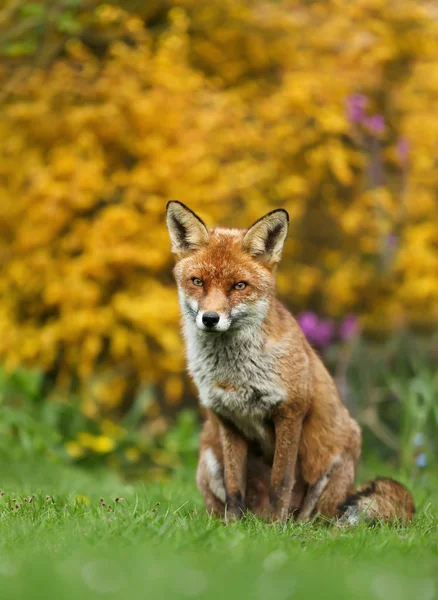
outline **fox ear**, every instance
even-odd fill
[[[248,230],[245,235],[243,241],[243,249],[255,258],[268,265],[274,265],[279,262],[288,231],[289,216],[286,210],[282,209],[276,209],[255,222]]]
[[[166,221],[171,241],[172,251],[177,254],[183,254],[197,249],[208,243],[209,239],[208,229],[204,223],[196,214],[183,204],[177,201],[171,201],[167,203],[166,214]]]

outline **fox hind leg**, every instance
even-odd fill
[[[330,476],[330,472],[325,472],[317,481],[314,485],[309,486],[308,490],[298,516],[298,521],[305,521],[309,519],[315,508],[322,494],[328,485]]]
[[[298,517],[298,521],[307,521],[315,512],[329,518],[335,518],[339,513],[338,506],[343,503],[348,495],[354,488],[355,466],[355,462],[352,456],[345,455],[337,458],[315,483],[309,487]]]
[[[355,461],[353,457],[347,455],[334,467],[328,483],[317,504],[316,511],[320,514],[329,518],[333,518],[339,515],[339,507],[345,500],[350,493],[354,490],[355,468]]]

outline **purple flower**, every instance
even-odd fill
[[[385,121],[383,115],[377,114],[378,115],[373,115],[369,117],[365,118],[363,122],[366,129],[373,135],[379,136],[384,133],[385,129]]]
[[[422,452],[416,456],[415,461],[418,467],[423,468],[427,466],[427,457],[426,453]]]
[[[302,330],[308,339],[312,339],[315,332],[318,326],[318,318],[316,314],[312,312],[303,312],[298,317],[298,322]]]
[[[397,236],[393,234],[390,234],[386,236],[385,244],[386,242],[386,248],[390,250],[394,250],[397,248],[398,244],[398,240]]]
[[[335,327],[333,321],[329,319],[324,320],[320,320],[316,329],[314,333],[314,343],[323,348],[329,345],[333,339],[335,331]]]
[[[358,320],[355,314],[350,314],[345,317],[340,325],[339,330],[339,335],[342,340],[348,340],[352,338],[356,334],[358,327]]]
[[[355,94],[348,97],[346,101],[346,116],[349,122],[354,124],[362,122],[365,116],[365,111],[368,101],[367,97],[362,94]]]
[[[407,139],[405,138],[401,138],[398,143],[397,146],[397,154],[399,161],[402,166],[406,166],[408,162],[410,151],[410,145]]]
[[[327,346],[333,339],[335,331],[335,328],[332,320],[328,319],[319,319],[315,313],[311,312],[305,312],[298,316],[298,323],[309,341],[314,344],[323,348]]]

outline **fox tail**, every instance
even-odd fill
[[[408,522],[412,520],[415,513],[415,506],[413,497],[409,490],[402,484],[390,478],[379,477],[361,486],[352,494],[347,497],[344,503],[339,506],[340,516],[340,520],[346,524],[353,525],[363,521],[371,522],[376,521],[395,521]]]

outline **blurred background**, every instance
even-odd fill
[[[163,481],[179,467],[195,465],[199,419],[195,390],[184,371],[184,355],[179,329],[179,312],[164,212],[168,199],[184,201],[209,224],[246,227],[272,208],[286,207],[291,217],[290,235],[278,276],[279,293],[333,373],[344,401],[364,429],[364,458],[402,468],[411,477],[424,477],[437,467],[438,411],[438,216],[438,12],[436,3],[416,0],[239,0],[129,0],[104,3],[93,0],[5,0],[0,5],[0,447],[6,460],[42,456],[54,461],[109,466],[131,476]]]

